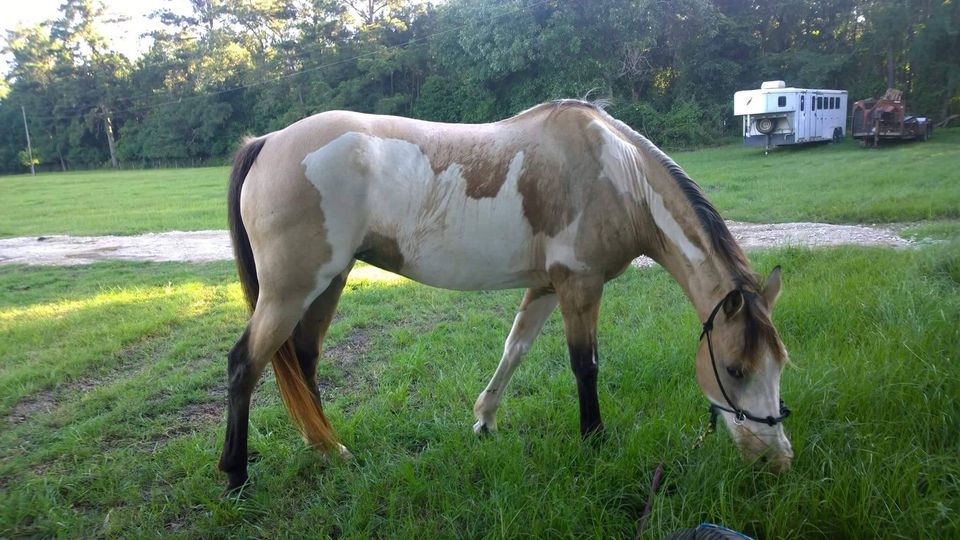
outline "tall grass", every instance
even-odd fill
[[[558,316],[554,314],[509,388],[499,416],[500,432],[480,440],[470,430],[472,402],[493,372],[519,296],[519,292],[456,293],[427,288],[365,267],[348,285],[320,375],[329,415],[356,458],[348,463],[329,461],[305,448],[286,417],[269,375],[257,391],[251,418],[251,448],[258,453],[247,498],[238,501],[219,498],[225,479],[214,469],[222,438],[223,356],[246,322],[230,265],[98,264],[83,270],[22,268],[0,274],[0,444],[0,536],[151,536],[166,534],[193,537],[282,536],[403,537],[632,537],[657,462],[665,462],[665,481],[655,500],[645,538],[706,521],[718,522],[760,538],[943,538],[960,536],[960,363],[960,251],[955,243],[908,251],[851,248],[817,251],[789,249],[754,256],[758,270],[783,264],[786,285],[774,316],[793,360],[783,377],[782,393],[795,412],[786,424],[797,454],[793,469],[781,477],[742,463],[725,432],[706,437],[703,447],[693,447],[706,422],[705,403],[692,376],[699,321],[678,287],[662,269],[633,270],[607,287],[601,319],[601,405],[610,437],[598,449],[579,441],[575,391]],[[24,415],[23,404],[40,398],[49,402]]]

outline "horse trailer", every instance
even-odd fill
[[[783,81],[767,81],[762,84],[760,89],[739,91],[734,94],[734,115],[743,117],[743,136],[745,146],[761,146],[765,148],[823,141],[840,142],[846,133],[847,91],[840,90],[788,88]]]

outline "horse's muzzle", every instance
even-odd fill
[[[769,439],[758,433],[740,427],[735,434],[738,447],[745,461],[753,463],[764,464],[768,470],[776,474],[780,474],[789,470],[794,454],[791,444],[779,427],[774,433],[769,433]]]

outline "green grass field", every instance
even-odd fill
[[[457,293],[428,288],[365,267],[349,283],[320,374],[329,415],[356,459],[331,463],[306,448],[287,419],[270,375],[255,393],[250,447],[262,457],[250,467],[254,486],[245,501],[221,500],[224,478],[214,468],[222,444],[225,353],[242,329],[244,314],[230,264],[197,265],[106,263],[83,268],[5,269],[0,275],[0,449],[0,536],[150,536],[171,533],[192,537],[282,536],[407,537],[628,537],[633,534],[656,463],[665,461],[665,482],[650,515],[648,539],[706,520],[726,524],[759,538],[956,537],[960,532],[960,402],[960,334],[960,249],[943,245],[908,251],[865,249],[776,251],[754,257],[759,270],[785,265],[785,289],[776,317],[794,364],[784,374],[782,392],[795,411],[787,424],[797,455],[792,471],[779,477],[742,464],[726,433],[710,435],[701,449],[692,448],[706,421],[704,402],[692,375],[698,323],[677,285],[660,269],[632,270],[608,287],[600,328],[602,346],[601,400],[610,438],[597,450],[579,441],[575,390],[556,313],[516,376],[500,413],[501,432],[480,441],[471,432],[473,401],[494,370],[519,292]]]
[[[54,234],[88,235],[129,234],[175,230],[226,229],[226,187],[229,170],[226,166],[205,168],[131,171],[92,171],[42,174],[34,178],[27,175],[0,178],[0,198],[6,206],[0,216],[0,237]]]
[[[0,266],[0,538],[37,537],[467,537],[633,537],[657,462],[664,462],[665,474],[644,539],[711,520],[761,538],[960,538],[960,205],[960,130],[941,131],[929,142],[868,151],[849,144],[770,153],[733,147],[674,155],[729,218],[751,221],[811,220],[909,223],[901,234],[919,241],[916,248],[785,249],[750,254],[759,272],[784,265],[784,291],[774,316],[793,361],[782,377],[782,394],[795,413],[786,422],[796,454],[793,469],[780,477],[742,463],[726,432],[709,435],[701,448],[693,448],[708,419],[692,366],[700,324],[677,284],[661,269],[630,270],[607,287],[600,324],[601,359],[600,398],[609,439],[597,449],[579,440],[576,393],[558,314],[554,314],[510,386],[498,417],[501,432],[481,440],[472,435],[472,404],[496,366],[520,296],[519,291],[464,293],[431,289],[363,265],[351,276],[321,364],[320,378],[329,416],[356,459],[332,462],[307,449],[286,416],[269,369],[255,395],[251,414],[252,488],[241,501],[221,498],[226,478],[216,470],[224,429],[225,355],[247,322],[232,264],[110,263],[60,268]],[[226,168],[0,178],[0,235],[90,234],[223,228]]]
[[[834,223],[881,223],[960,218],[960,129],[938,130],[935,137],[924,143],[909,142],[893,143],[878,149],[866,149],[849,139],[842,144],[777,149],[766,155],[757,149],[730,146],[674,155],[676,159],[703,188],[725,218],[753,222],[816,221]]]
[[[929,142],[896,144],[876,150],[861,148],[850,139],[843,144],[775,150],[768,155],[759,150],[735,145],[699,151],[673,153],[673,157],[701,185],[726,219],[759,222],[816,221],[839,223],[913,222],[919,220],[957,220],[960,216],[960,128],[939,131]],[[0,177],[0,198],[5,207],[0,216],[0,237],[55,234],[131,234],[172,230],[225,229],[225,196],[228,168],[213,168],[137,171],[100,171],[30,176]]]

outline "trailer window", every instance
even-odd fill
[[[779,96],[778,99],[778,107],[785,107],[786,105],[786,97],[784,96]]]
[[[817,99],[817,107],[815,107],[819,110],[822,110],[823,108],[823,100],[822,96],[818,96]]]
[[[838,108],[837,105],[836,99],[835,97],[831,97],[830,99],[830,103],[831,109],[835,109]]]
[[[801,94],[800,99],[800,110],[803,111],[804,111],[805,101],[805,95]]]

